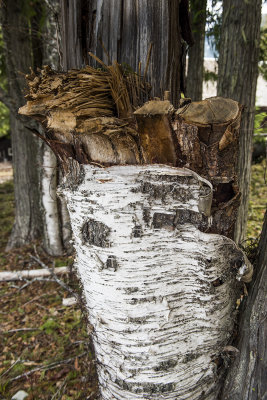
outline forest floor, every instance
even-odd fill
[[[96,399],[97,393],[97,385],[94,358],[84,317],[80,305],[66,306],[61,305],[63,298],[69,297],[69,293],[54,281],[33,281],[25,281],[0,283],[0,400],[10,400],[20,389],[28,393],[27,400],[77,400]],[[41,268],[36,259],[36,253],[41,261],[49,266],[73,265],[73,258],[69,256],[58,258],[49,257],[38,243],[8,252],[4,252],[11,229],[14,217],[14,208],[13,185],[12,180],[0,185],[0,271],[21,270]],[[260,164],[254,164],[253,169],[250,203],[249,208],[248,241],[254,242],[259,237],[266,207],[267,190],[266,179],[266,159]],[[63,277],[65,283],[74,290],[79,291],[79,285],[73,273]]]
[[[75,400],[96,399],[97,385],[94,360],[85,321],[80,305],[62,306],[63,299],[71,295],[54,281],[46,281],[32,280],[30,281],[0,282],[0,400],[9,400],[20,390],[24,390],[28,395],[27,400]],[[49,267],[58,267],[73,264],[73,257],[69,256],[58,258],[49,257],[38,243],[8,252],[4,252],[12,226],[14,215],[13,183],[10,181],[0,185],[0,271],[40,269],[40,265],[35,260],[37,251],[39,259]],[[73,273],[60,278],[72,289],[79,292],[79,284]]]

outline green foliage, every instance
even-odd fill
[[[7,91],[7,82],[6,69],[6,65],[4,53],[4,46],[3,37],[1,29],[0,30],[0,86],[3,90]],[[10,129],[9,120],[9,111],[7,107],[2,103],[0,101],[0,137],[5,136],[9,133]]]
[[[12,181],[5,182],[7,183],[0,184],[0,214],[1,218],[0,231],[0,251],[3,251],[7,243],[9,236],[11,232],[14,219],[14,186]],[[0,253],[2,259],[4,260],[4,254]]]
[[[265,27],[261,29],[260,49],[259,62],[260,60],[259,67],[259,71],[265,80],[267,80],[267,27]]]
[[[209,81],[216,82],[218,78],[218,74],[216,72],[212,71],[210,71],[204,68],[204,72],[203,79],[205,82]]]
[[[0,102],[0,137],[2,137],[8,135],[9,135],[10,131],[9,116],[9,110],[4,104]]]
[[[266,174],[266,159],[259,164],[252,165],[252,175],[250,189],[250,195],[248,215],[247,238],[251,240],[259,237],[263,223],[264,215],[266,208],[267,189]]]
[[[256,110],[254,124],[254,135],[256,136],[262,133],[266,133],[267,117],[267,113],[265,112],[259,112],[259,107],[256,107]]]
[[[206,36],[208,40],[208,42],[213,52],[215,60],[216,59],[218,59],[219,51],[220,33],[222,21],[222,1],[218,0],[212,0],[209,5],[207,9],[206,28]]]

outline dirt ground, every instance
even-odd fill
[[[9,162],[1,162],[0,165],[0,184],[10,180],[13,178],[13,173],[12,164]]]

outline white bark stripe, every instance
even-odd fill
[[[57,255],[62,254],[62,246],[60,238],[58,209],[56,193],[57,182],[56,175],[57,162],[54,154],[50,148],[45,144],[43,155],[42,183],[42,200],[45,224],[44,223],[45,231],[45,238],[48,250],[51,255]]]
[[[161,228],[155,228],[155,213],[175,216],[177,209],[199,212],[198,207],[203,186],[210,190],[209,186],[199,177],[191,171],[159,165],[147,166],[117,166],[103,169],[87,165],[83,167],[85,174],[83,183],[73,191],[69,188],[64,189],[70,214],[75,241],[77,267],[84,289],[90,321],[94,329],[93,338],[98,366],[100,388],[102,399],[214,399],[218,390],[216,375],[216,365],[213,361],[217,358],[228,341],[233,329],[237,282],[231,260],[241,253],[230,239],[219,235],[202,233],[192,222],[174,226],[165,222]],[[98,227],[109,227],[99,243],[91,230],[96,221],[102,223]],[[215,288],[211,283],[220,277],[225,283]]]

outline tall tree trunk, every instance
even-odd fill
[[[258,249],[258,256],[257,265],[255,269],[256,277],[249,291],[249,296],[244,305],[244,309],[239,331],[240,331],[238,345],[239,353],[229,371],[227,377],[222,396],[222,400],[251,400],[266,399],[267,387],[267,349],[266,345],[267,331],[267,303],[266,299],[267,285],[267,211],[266,213]]]
[[[223,0],[223,14],[221,32],[219,60],[218,63],[218,95],[231,98],[237,101],[244,106],[243,116],[241,126],[240,144],[239,173],[239,183],[242,195],[238,218],[235,229],[235,237],[237,242],[243,241],[245,235],[247,218],[249,187],[251,172],[252,142],[254,122],[254,118],[256,87],[257,82],[260,36],[261,6],[262,0],[248,1],[238,0],[234,1],[228,0]]]
[[[205,34],[206,16],[206,12],[207,0],[190,0],[190,6],[191,24],[194,42],[194,44],[189,48],[188,57],[188,66],[186,84],[186,97],[190,97],[194,101],[198,101],[202,100],[203,74],[204,76],[204,54]]]
[[[30,36],[28,26],[28,21],[26,17],[23,13],[23,2],[16,0],[11,0],[5,2],[1,7],[1,19],[3,35],[6,52],[6,60],[9,89],[9,95],[12,102],[11,125],[11,130],[15,191],[15,204],[16,210],[15,217],[15,221],[10,239],[8,244],[8,248],[22,245],[38,237],[42,230],[40,207],[39,186],[38,174],[39,164],[38,152],[39,150],[38,139],[33,136],[24,126],[22,122],[16,119],[17,110],[24,102],[23,92],[25,88],[25,81],[22,73],[29,73],[29,68],[32,64]]]

